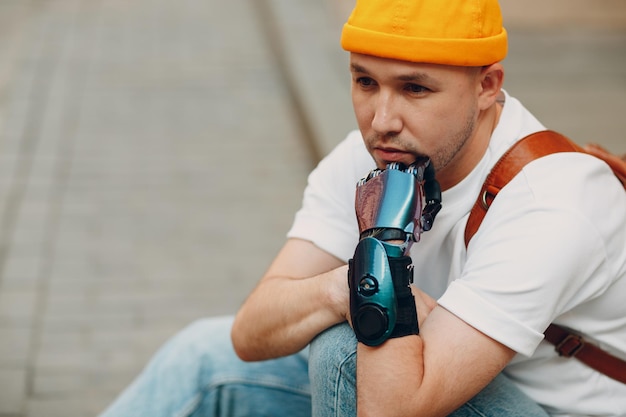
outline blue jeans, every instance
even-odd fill
[[[144,370],[136,379],[100,417],[150,416],[155,417],[192,417],[285,416],[344,417],[356,415],[355,374],[356,339],[348,324],[334,326],[318,336],[308,350],[286,357],[267,361],[247,363],[238,359],[233,350],[230,340],[231,317],[200,320],[192,324],[175,336],[158,351]],[[517,389],[504,375],[500,375],[484,390],[454,413],[454,417],[476,416],[547,417],[547,413]]]

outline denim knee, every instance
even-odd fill
[[[187,416],[197,408],[203,397],[203,387],[215,370],[227,367],[227,361],[223,360],[233,351],[230,347],[230,324],[233,318],[219,318],[215,319],[198,320],[180,331],[161,347],[141,373],[107,409],[101,416],[113,417],[133,415],[147,415],[155,417]]]
[[[233,356],[230,338],[230,331],[233,317],[220,317],[196,320],[183,329],[166,342],[153,358],[152,365],[160,368],[163,373],[173,372],[175,374],[187,373],[186,377],[191,377],[191,374],[197,374],[205,370],[207,366],[213,367],[230,361]]]
[[[312,417],[322,416],[326,417],[333,416],[356,416],[356,351],[357,341],[351,328],[346,322],[330,328],[319,335],[311,342],[309,356],[309,375],[311,383],[312,401]]]
[[[344,371],[349,370],[350,366],[348,364],[355,361],[356,357],[356,350],[357,342],[355,337],[353,331],[347,323],[343,323],[332,327],[321,333],[311,342],[309,356],[309,370],[312,382],[314,378],[326,378],[328,375],[328,369],[332,368],[338,370]]]

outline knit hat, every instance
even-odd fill
[[[503,28],[500,8],[497,0],[357,0],[356,5],[343,28],[341,43],[345,50],[352,52],[407,61],[464,66],[477,66],[490,65],[505,58],[507,51],[507,31]]]

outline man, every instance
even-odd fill
[[[507,149],[525,135],[546,129],[516,100],[502,91],[507,40],[496,0],[417,1],[359,0],[343,31],[342,45],[350,54],[353,105],[360,132],[352,132],[311,174],[302,205],[284,246],[231,325],[234,350],[245,362],[237,361],[230,347],[223,344],[231,319],[201,321],[189,327],[165,346],[138,380],[105,415],[186,415],[307,415],[311,406],[315,416],[365,416],[444,415],[541,416],[626,416],[626,386],[572,359],[561,358],[543,339],[543,332],[552,321],[578,330],[614,354],[626,358],[626,194],[605,163],[584,154],[551,155],[532,162],[504,188],[466,250],[463,237],[468,214],[490,169]],[[347,264],[360,240],[354,205],[355,184],[371,170],[396,161],[407,166],[422,157],[430,158],[443,192],[443,207],[434,225],[411,249],[415,280],[413,290],[420,333],[398,335],[375,347],[357,342],[351,327]]]

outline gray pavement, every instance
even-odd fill
[[[181,0],[2,0],[0,8],[0,417],[93,417],[133,378],[160,344],[179,329],[198,317],[234,313],[281,245],[300,200],[306,176],[319,157],[324,154],[353,126],[345,55],[338,46],[339,31],[350,1],[258,0]],[[560,20],[557,25],[527,17],[508,0],[501,3],[512,24],[506,88],[522,100],[548,125],[582,142],[597,141],[617,152],[626,152],[624,105],[626,101],[626,38],[625,9],[612,0],[605,3],[617,8],[594,19]]]

